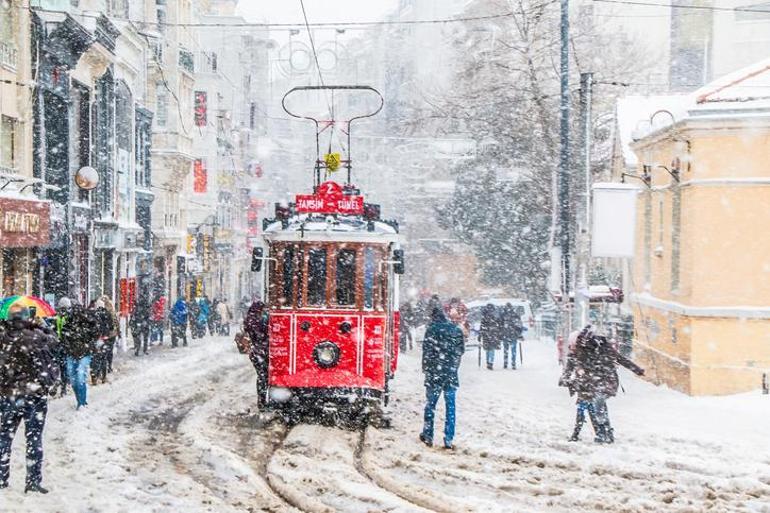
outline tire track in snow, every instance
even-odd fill
[[[267,477],[274,490],[300,509],[315,513],[352,512],[447,513],[457,513],[461,511],[428,492],[424,493],[401,482],[395,482],[385,478],[372,469],[366,455],[366,430],[351,431],[338,428],[307,424],[301,424],[292,428],[275,451],[267,466]]]

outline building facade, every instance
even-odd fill
[[[765,93],[770,91],[770,64],[767,60],[722,78],[693,93],[688,111],[672,123],[641,136],[632,146],[638,160],[637,175],[648,178],[639,191],[635,257],[632,264],[630,302],[635,323],[634,353],[648,370],[647,376],[691,395],[727,394],[759,389],[770,371],[770,308],[766,305],[770,287],[770,242],[761,232],[770,218],[770,175],[766,148],[770,139],[770,104]]]

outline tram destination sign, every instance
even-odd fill
[[[338,183],[332,181],[328,181],[321,184],[318,188],[316,194],[306,195],[296,195],[296,213],[342,214],[354,215],[364,213],[364,198],[360,195],[351,195],[345,194],[342,188]]]

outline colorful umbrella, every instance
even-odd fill
[[[9,310],[14,305],[19,305],[25,307],[32,307],[36,308],[36,316],[42,318],[47,317],[51,317],[55,315],[55,311],[53,307],[43,299],[33,296],[12,296],[2,300],[0,304],[0,319],[7,319]]]

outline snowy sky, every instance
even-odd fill
[[[304,0],[309,22],[360,21],[370,21],[382,19],[386,13],[397,6],[397,0]],[[278,1],[274,0],[241,0],[238,8],[240,13],[250,21],[264,21],[278,23],[298,23],[303,22],[303,18],[299,0]]]

